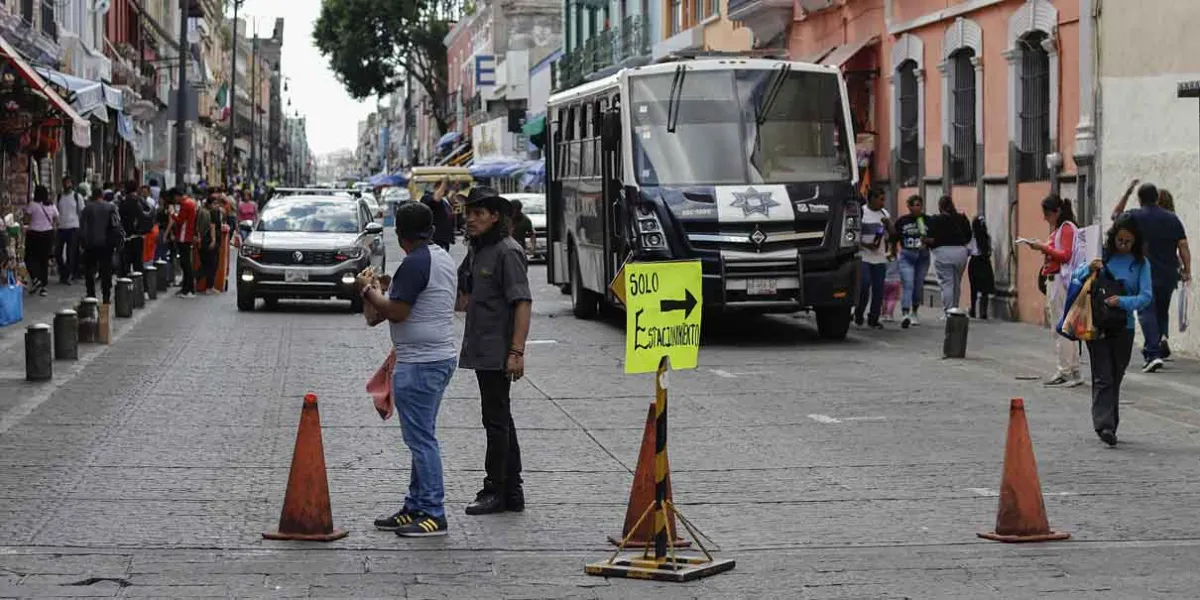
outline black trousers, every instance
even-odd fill
[[[79,257],[78,228],[59,228],[58,237],[54,255],[58,270],[58,275],[61,282],[65,283],[76,275],[79,269]]]
[[[1115,432],[1119,424],[1119,404],[1120,386],[1131,358],[1135,333],[1131,330],[1123,329],[1120,334],[1093,341],[1087,342],[1091,365],[1093,398],[1092,411],[1094,429],[1097,433],[1106,429]]]
[[[520,451],[515,426],[512,418],[510,393],[511,383],[505,371],[475,370],[481,395],[482,422],[486,432],[487,446],[485,457],[485,468],[487,475],[485,487],[502,490],[510,490],[522,485],[521,474],[522,469]]]
[[[54,231],[31,231],[27,232],[25,251],[25,261],[31,279],[35,285],[48,285],[49,266],[54,246]]]
[[[107,247],[86,249],[84,253],[85,275],[86,292],[88,297],[96,297],[96,278],[99,274],[102,293],[102,301],[107,304],[111,298],[114,249]]]
[[[140,235],[135,235],[126,239],[123,247],[120,268],[120,273],[122,277],[127,277],[133,272],[138,272],[142,271],[144,264],[142,260],[144,245],[144,238]]]
[[[184,243],[176,242],[174,246],[174,250],[179,260],[180,268],[182,275],[182,281],[180,289],[180,293],[195,293],[195,274],[193,266],[193,245],[189,243]]]
[[[210,290],[214,288],[215,284],[217,265],[217,252],[216,248],[210,248],[202,244],[199,250],[200,267],[199,272],[199,278],[204,281],[206,290]]]

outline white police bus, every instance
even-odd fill
[[[758,58],[727,57],[682,59],[628,69],[553,95],[548,102],[547,212],[549,241],[548,280],[570,291],[575,316],[592,318],[602,302],[614,301],[606,289],[624,260],[702,260],[704,304],[709,308],[771,312],[813,310],[821,337],[842,340],[847,332],[859,282],[858,242],[859,228],[858,173],[844,82],[838,69],[811,64]]]

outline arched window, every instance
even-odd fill
[[[920,144],[919,135],[919,93],[916,61],[906,60],[898,66],[896,74],[898,97],[898,132],[899,136],[897,164],[898,168],[897,176],[902,187],[912,187],[918,185]]]
[[[950,88],[951,106],[946,109],[950,111],[950,169],[952,183],[956,185],[973,185],[977,180],[976,141],[976,91],[975,52],[973,48],[965,47],[954,52],[949,58],[948,72]]]
[[[1018,40],[1020,67],[1020,103],[1018,116],[1017,148],[1019,155],[1017,180],[1022,182],[1048,180],[1050,176],[1045,158],[1051,151],[1051,104],[1050,57],[1046,44],[1048,37],[1043,31],[1031,31]]]

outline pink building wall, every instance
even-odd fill
[[[943,114],[941,61],[945,34],[954,17],[934,21],[893,36],[887,32],[884,0],[846,0],[838,6],[807,15],[797,11],[789,33],[789,53],[794,60],[803,60],[836,45],[878,37],[878,43],[867,46],[843,68],[849,73],[868,63],[878,66],[878,76],[871,81],[871,106],[851,108],[856,112],[871,110],[875,142],[871,179],[879,184],[891,181],[893,124],[892,51],[904,33],[918,37],[923,45],[924,101],[924,186],[927,193],[926,207],[933,208],[939,194],[948,193],[962,212],[974,217],[988,204],[989,217],[1008,210],[1009,228],[1002,230],[1004,223],[990,223],[995,243],[1008,245],[996,259],[1006,261],[1013,296],[1009,308],[1012,315],[1026,322],[1042,322],[1043,297],[1035,284],[1042,261],[1041,255],[1022,246],[1008,262],[1007,249],[1016,237],[1048,238],[1049,232],[1040,210],[1040,201],[1051,191],[1050,181],[1013,184],[1016,173],[1009,173],[1009,120],[1015,117],[1009,103],[1010,68],[1004,53],[1009,49],[1009,18],[1029,0],[1008,0],[959,15],[976,23],[982,31],[981,73],[983,180],[983,186],[943,186]],[[1078,2],[1054,1],[1049,3],[1057,10],[1058,86],[1057,126],[1052,136],[1065,163],[1060,176],[1062,196],[1073,199],[1075,167],[1073,162],[1074,132],[1078,117]],[[966,3],[958,0],[892,0],[892,27]],[[899,211],[903,209],[903,200],[922,188],[900,187],[892,200]],[[1015,190],[1015,203],[1010,203],[1010,190]]]

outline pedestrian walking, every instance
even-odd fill
[[[961,297],[963,275],[968,262],[969,254],[967,247],[972,238],[971,226],[967,217],[957,210],[951,197],[943,195],[938,202],[939,214],[931,220],[929,243],[939,283],[943,312],[958,308]]]
[[[248,191],[243,190],[240,194],[240,200],[237,206],[237,218],[239,225],[239,232],[243,241],[248,238],[257,219],[258,208]],[[248,226],[243,224],[248,222]]]
[[[49,277],[49,266],[55,243],[55,231],[58,224],[59,214],[55,204],[51,201],[48,188],[39,184],[34,191],[33,201],[25,208],[29,217],[25,246],[25,261],[31,279],[30,294],[36,293],[43,297],[48,295],[47,288]]]
[[[79,267],[79,242],[78,237],[81,215],[86,202],[74,185],[73,179],[69,176],[65,176],[62,181],[63,190],[58,199],[56,205],[59,215],[59,223],[54,257],[57,266],[60,283],[71,286]]]
[[[882,322],[891,322],[895,321],[895,310],[900,301],[903,290],[903,285],[900,270],[900,262],[898,258],[893,255],[887,264],[887,268],[884,285],[883,308],[881,319]]]
[[[918,195],[911,195],[906,202],[908,213],[898,219],[895,225],[895,245],[899,247],[898,258],[902,285],[901,306],[901,327],[906,329],[910,326],[919,326],[918,312],[922,302],[923,288],[931,260],[931,255],[927,242],[929,238],[929,228],[928,217],[924,214],[922,197]]]
[[[143,270],[144,236],[150,232],[153,226],[154,214],[152,210],[138,192],[137,183],[128,180],[124,185],[124,193],[119,202],[118,207],[122,228],[126,235],[121,258],[119,271],[122,277],[128,277],[130,273]]]
[[[1142,329],[1144,339],[1142,372],[1154,373],[1164,367],[1164,360],[1171,355],[1167,340],[1170,321],[1170,308],[1172,297],[1180,282],[1190,282],[1190,267],[1191,257],[1186,232],[1180,220],[1174,213],[1163,208],[1164,196],[1173,206],[1173,200],[1169,193],[1163,194],[1154,184],[1144,183],[1137,188],[1139,207],[1124,214],[1135,220],[1146,241],[1145,255],[1152,267],[1153,302],[1146,310],[1138,311],[1138,319]]]
[[[968,265],[968,279],[971,297],[970,306],[970,317],[988,320],[989,298],[994,292],[995,280],[992,259],[991,237],[984,217],[980,215],[972,220],[973,244]]]
[[[117,207],[113,204],[104,200],[104,193],[102,189],[96,188],[88,201],[80,218],[80,241],[84,249],[84,262],[86,293],[88,297],[96,297],[96,280],[99,276],[103,304],[108,304],[111,299],[113,264],[113,258],[125,236],[122,229]]]
[[[866,313],[866,324],[873,329],[881,329],[880,316],[882,311],[884,286],[889,259],[887,248],[888,233],[892,225],[890,215],[884,206],[884,193],[882,189],[876,188],[871,191],[861,217],[860,250],[861,263],[860,268],[860,290],[854,314],[854,322],[861,327],[864,323],[864,313]]]
[[[506,511],[522,511],[525,504],[521,478],[522,466],[518,438],[511,411],[511,384],[523,377],[525,347],[530,324],[532,298],[528,280],[526,257],[522,247],[510,235],[511,203],[492,188],[481,186],[471,190],[466,202],[466,225],[471,241],[467,256],[458,269],[460,299],[458,308],[465,309],[466,319],[460,367],[475,371],[481,397],[482,419],[487,439],[485,462],[486,477],[483,488],[466,510],[470,516]]]
[[[1134,313],[1150,306],[1153,296],[1153,263],[1148,258],[1145,250],[1148,240],[1144,239],[1138,220],[1131,216],[1124,216],[1108,231],[1103,251],[1103,258],[1080,267],[1073,275],[1075,283],[1081,284],[1090,274],[1104,271],[1105,275],[1114,278],[1124,286],[1124,293],[1102,299],[1105,305],[1125,312],[1125,326],[1114,331],[1102,332],[1101,338],[1087,342],[1092,374],[1092,417],[1094,429],[1100,439],[1110,446],[1116,445],[1119,420],[1120,387],[1131,358],[1134,339]]]
[[[456,265],[450,255],[438,246],[428,243],[434,232],[432,212],[422,203],[410,203],[401,207],[396,216],[396,232],[406,256],[393,275],[386,295],[371,287],[372,277],[360,275],[356,281],[365,301],[379,316],[388,322],[395,355],[392,383],[392,397],[400,422],[402,437],[411,455],[410,481],[402,508],[394,514],[376,519],[374,524],[377,529],[391,531],[402,537],[445,536],[448,530],[444,504],[443,466],[436,431],[437,417],[445,390],[456,368],[457,358],[453,324],[458,285]]]
[[[197,232],[196,227],[198,210],[195,200],[189,196],[183,195],[177,187],[168,191],[168,201],[177,205],[171,221],[171,233],[175,241],[173,250],[178,258],[182,277],[181,286],[178,295],[184,298],[190,298],[195,296],[195,277],[193,256],[197,242]]]
[[[196,227],[197,237],[196,256],[199,266],[199,274],[197,278],[196,290],[206,295],[215,293],[215,282],[217,255],[217,248],[219,237],[217,230],[220,216],[215,204],[215,196],[209,195],[204,200],[204,206],[198,212],[196,218]]]
[[[1060,322],[1066,309],[1065,302],[1071,274],[1065,270],[1074,255],[1077,228],[1071,202],[1052,194],[1044,198],[1041,205],[1044,219],[1051,227],[1052,233],[1048,242],[1033,240],[1026,241],[1030,248],[1043,254],[1044,263],[1039,276],[1044,283],[1045,301],[1045,319],[1052,329]],[[1082,384],[1079,352],[1076,344],[1052,331],[1056,350],[1056,371],[1043,385],[1075,387]]]
[[[432,241],[446,250],[455,243],[453,210],[446,196],[450,192],[448,180],[443,179],[434,190],[426,190],[420,201],[432,210],[431,211],[434,216],[434,225],[435,229]]]

